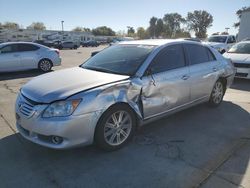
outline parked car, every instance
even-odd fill
[[[58,45],[59,49],[68,49],[66,48],[71,49],[76,49],[80,47],[76,42],[68,41],[64,41],[63,43],[62,41],[60,45],[59,43],[59,47]]]
[[[250,41],[250,38],[246,38],[241,41]]]
[[[53,66],[57,66],[61,65],[61,59],[59,54],[59,50],[55,49],[52,49],[42,45],[34,43],[28,42],[6,42],[8,43],[4,43],[0,44],[0,72],[5,72],[16,71],[32,69],[39,69],[44,72],[46,72],[50,71]]]
[[[58,40],[54,40],[53,43],[53,47],[57,49],[61,48],[61,45],[62,41]]]
[[[233,46],[232,47],[227,53],[223,54],[224,57],[229,58],[231,59],[233,63],[237,70],[236,75],[234,76],[242,78],[250,79],[250,41],[244,41],[239,43],[238,43]]]
[[[36,40],[32,42],[37,43],[51,48],[52,46],[53,48],[53,42],[41,40]]]
[[[132,41],[135,39],[131,37],[123,37],[121,38],[114,38],[109,44],[109,46],[115,45],[121,42],[126,41]]]
[[[82,42],[82,47],[98,47],[99,45],[100,44],[96,41],[93,40],[89,41]]]
[[[235,36],[231,35],[213,35],[208,38],[207,42],[204,42],[204,44],[206,44],[214,48],[220,52],[222,54],[229,50],[236,42]]]
[[[170,114],[200,103],[208,102],[212,106],[218,106],[221,102],[227,87],[232,83],[235,72],[234,68],[230,61],[225,59],[215,50],[201,43],[183,40],[142,40],[138,41],[123,42],[105,49],[89,59],[79,67],[61,70],[34,78],[22,87],[16,101],[16,126],[22,136],[33,142],[50,148],[61,149],[90,144],[94,142],[100,147],[106,150],[116,150],[125,145],[133,136],[137,127]]]
[[[198,38],[184,38],[184,40],[187,40],[197,42],[203,42]]]

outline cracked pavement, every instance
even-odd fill
[[[188,109],[142,127],[137,133],[134,139],[123,149],[113,152],[104,152],[93,146],[60,151],[45,148],[26,141],[18,133],[15,126],[15,120],[14,105],[17,94],[21,86],[33,77],[42,74],[38,71],[29,71],[18,73],[5,73],[0,75],[0,187],[105,187],[153,187],[188,188],[194,187],[211,188],[250,187],[250,168],[249,164],[250,154],[250,80],[244,80],[236,79],[231,88],[227,90],[223,103],[217,108],[210,108],[204,104]],[[88,58],[91,52],[98,48],[80,48],[76,50],[61,50],[63,65],[54,69],[55,70],[79,65]]]

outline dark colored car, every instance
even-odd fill
[[[53,42],[46,41],[42,40],[35,40],[34,43],[36,43],[49,47],[53,47],[54,43],[53,45]]]
[[[82,43],[82,47],[98,47],[99,45],[100,44],[96,41],[92,40],[91,41],[87,41]]]
[[[198,38],[184,38],[184,40],[192,41],[197,42],[203,42]]]

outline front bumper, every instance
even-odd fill
[[[240,78],[250,79],[250,68],[238,68],[237,66],[236,71],[235,77]]]
[[[34,112],[31,113],[31,116],[23,113],[22,109],[20,109],[20,98],[23,97],[19,95],[16,104],[16,126],[21,135],[28,140],[40,145],[55,149],[64,149],[79,146],[88,145],[93,144],[95,128],[101,112],[93,112],[77,116],[72,115],[67,117],[41,118],[41,114],[47,105],[36,105],[34,108]],[[55,144],[52,140],[52,136],[62,137],[62,142]]]

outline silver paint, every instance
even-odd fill
[[[16,112],[20,118],[17,123],[17,128],[24,137],[38,144],[48,147],[60,149],[68,148],[80,145],[87,145],[93,143],[95,130],[98,121],[104,112],[114,105],[120,103],[130,106],[137,116],[138,124],[142,125],[162,117],[189,107],[204,102],[208,101],[215,83],[219,78],[223,78],[227,80],[227,87],[232,83],[235,71],[231,64],[217,52],[210,48],[216,57],[217,61],[206,63],[203,65],[185,67],[148,76],[143,74],[155,55],[163,48],[168,45],[182,43],[193,43],[199,45],[203,45],[192,42],[180,40],[161,40],[155,43],[151,40],[148,41],[136,41],[140,44],[154,44],[158,46],[149,56],[137,72],[134,77],[110,74],[76,68],[59,71],[36,78],[23,87],[16,101]],[[42,114],[44,110],[51,102],[61,100],[70,100],[73,99],[83,99],[72,115],[67,117],[47,118],[43,118]],[[35,112],[33,116],[28,118],[20,112],[18,106],[21,101],[26,100],[22,95],[30,99],[42,103],[35,106]],[[38,134],[47,136],[54,135],[64,137],[63,143],[57,145],[45,142],[39,138]],[[29,131],[28,136],[23,128]],[[136,43],[134,42],[126,42],[125,44]],[[68,79],[63,79],[64,74]]]

